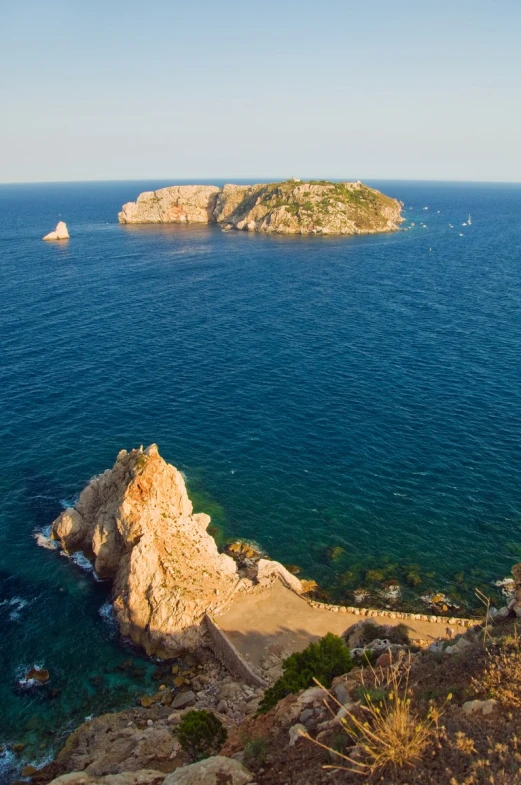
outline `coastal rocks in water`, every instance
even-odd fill
[[[419,598],[437,614],[456,613],[460,611],[460,606],[458,605],[442,592],[428,592]]]
[[[234,759],[222,756],[214,756],[178,769],[165,778],[164,785],[245,785],[253,781],[254,777],[240,762]]]
[[[60,221],[57,225],[55,230],[50,232],[41,239],[48,241],[64,240],[69,239],[69,235],[67,227],[64,221]]]
[[[172,186],[153,192],[143,192],[135,202],[125,204],[118,216],[121,224],[152,223],[218,223],[225,229],[287,234],[342,235],[367,234],[396,231],[402,221],[400,202],[364,185],[360,182],[297,181],[292,180],[278,183],[248,185],[227,184],[221,190],[215,186]]]
[[[152,223],[209,223],[213,221],[213,212],[220,189],[215,186],[183,185],[185,186],[172,186],[154,191],[141,193],[135,202],[129,202],[123,206],[118,218],[121,224]]]
[[[240,580],[235,563],[229,556],[218,552],[215,540],[205,531],[211,518],[204,514],[194,514],[181,473],[162,459],[155,444],[146,449],[120,451],[113,468],[91,481],[81,494],[75,508],[66,509],[53,524],[53,534],[67,552],[81,551],[92,561],[98,578],[113,578],[113,607],[122,634],[144,648],[148,654],[163,657],[174,656],[185,649],[195,649],[200,645],[203,633],[201,623],[206,612],[215,612],[238,589]]]
[[[50,678],[50,674],[47,669],[41,668],[33,667],[26,673],[25,678],[27,681],[34,680],[38,682],[43,684],[48,682]]]

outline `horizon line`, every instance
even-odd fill
[[[185,178],[153,177],[129,179],[88,179],[17,181],[0,181],[0,186],[31,185],[55,185],[101,183],[130,183],[149,182],[155,180],[162,182],[203,184],[207,182],[211,185],[213,180],[217,180],[232,184],[234,182],[247,181],[253,184],[259,183],[286,182],[290,177],[283,178],[279,177],[268,178],[242,177],[229,178],[218,176],[204,178]],[[332,182],[352,182],[357,180],[366,181],[396,182],[405,183],[437,183],[499,185],[521,185],[521,181],[513,180],[467,180],[432,178],[410,178],[376,177],[359,178],[323,177],[305,177],[299,178],[303,182],[308,182],[312,180],[328,180]]]

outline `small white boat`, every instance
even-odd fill
[[[465,235],[463,233],[459,233],[459,236],[462,237]]]
[[[471,216],[469,213],[467,221],[467,225],[469,225],[469,227],[472,223]]]
[[[451,224],[449,224],[449,228],[453,228],[455,227]]]
[[[467,226],[467,223],[465,222],[461,224],[463,225],[461,226]]]

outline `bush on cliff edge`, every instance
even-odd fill
[[[297,693],[313,685],[314,678],[328,688],[335,677],[344,674],[352,669],[353,663],[350,653],[342,639],[331,632],[315,643],[311,643],[303,652],[296,652],[284,660],[282,665],[283,674],[274,685],[266,691],[259,707],[259,714],[263,714],[270,710],[280,700],[287,695]]]
[[[192,760],[197,761],[217,753],[227,740],[227,732],[220,721],[212,712],[204,710],[193,710],[184,715],[177,729],[176,734],[183,750],[189,754]]]

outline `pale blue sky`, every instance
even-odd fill
[[[521,181],[521,0],[406,0],[359,2],[348,0],[287,0],[199,2],[151,0],[3,0],[0,12],[0,182],[98,179],[261,178],[290,176]]]

